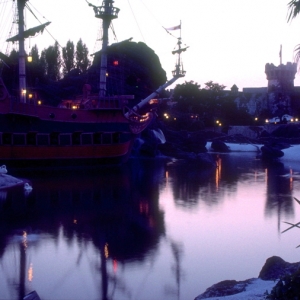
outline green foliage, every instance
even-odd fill
[[[75,55],[75,50],[74,43],[69,40],[66,45],[66,47],[63,47],[62,51],[63,63],[63,73],[64,75],[71,71],[73,69],[75,65],[74,61]]]
[[[45,81],[46,69],[46,65],[39,55],[39,51],[37,45],[34,45],[31,49],[30,54],[32,58],[32,62],[27,63],[27,67],[26,71],[27,75],[27,85],[30,86],[35,86],[40,83]]]
[[[88,58],[88,54],[89,52],[87,46],[82,41],[82,39],[80,39],[77,43],[76,48],[76,52],[75,56],[76,60],[76,66],[81,72],[85,73],[90,65],[90,62]]]
[[[300,10],[300,0],[293,0],[288,3],[288,11],[289,9],[288,16],[288,21],[291,21],[293,19],[299,14]]]
[[[204,88],[212,92],[212,95],[217,95],[221,93],[226,87],[226,86],[218,84],[219,83],[215,83],[212,81],[207,81],[209,82],[205,83],[206,87]]]
[[[56,81],[56,80],[60,79],[60,70],[62,61],[61,60],[60,52],[58,42],[54,42],[56,43],[52,46],[50,46],[45,50],[45,55],[46,65],[47,75],[48,79]]]
[[[292,21],[293,19],[297,17],[300,12],[300,0],[291,0],[288,4],[288,16],[287,18],[288,22]],[[300,55],[300,45],[297,45],[295,49],[295,60],[298,64],[299,63]]]
[[[32,58],[32,62],[39,62],[39,53],[37,45],[34,45],[31,49],[31,50],[29,54],[30,54]]]
[[[205,82],[205,88],[200,89],[200,85],[192,81],[179,85],[177,85],[174,90],[174,101],[177,103],[174,109],[179,113],[197,114],[199,121],[201,121],[204,126],[210,127],[215,125],[214,123],[217,118],[224,126],[229,125],[248,125],[252,124],[252,118],[245,108],[238,108],[235,102],[236,96],[230,92],[224,92],[225,86],[211,81]]]
[[[200,95],[200,85],[199,85],[193,81],[190,81],[180,85],[176,85],[173,96],[175,101],[177,102],[177,110],[181,111],[182,112],[191,112],[197,110],[196,107],[199,103]]]

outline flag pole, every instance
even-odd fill
[[[181,27],[182,29],[181,23],[181,19],[180,22],[180,39],[181,37]]]
[[[279,54],[280,60],[280,66],[282,63],[282,45],[280,45],[280,50]]]

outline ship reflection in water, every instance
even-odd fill
[[[280,243],[281,220],[287,221],[299,216],[294,206],[293,193],[299,186],[298,171],[280,164],[266,165],[250,156],[226,155],[216,155],[217,168],[204,168],[193,163],[158,160],[133,160],[124,166],[99,168],[94,170],[50,170],[44,171],[22,170],[9,170],[10,175],[29,179],[33,187],[32,191],[27,192],[21,187],[0,191],[0,299],[22,299],[28,293],[36,289],[41,299],[99,299],[103,300],[124,299],[193,299],[211,285],[225,279],[244,279],[257,276],[264,261],[278,251],[285,260],[293,260],[292,247],[298,243],[291,235],[289,245]],[[253,266],[243,267],[241,262],[247,256]],[[260,256],[256,247],[265,249]],[[240,265],[231,266],[234,258]],[[271,245],[263,245],[267,237]],[[242,235],[247,235],[247,240],[241,240]],[[216,273],[216,264],[221,268]]]

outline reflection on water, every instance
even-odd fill
[[[248,242],[269,239],[275,246],[266,247],[263,260],[279,251],[284,257],[286,245],[282,246],[278,237],[282,219],[287,220],[296,216],[293,200],[294,193],[299,187],[299,171],[279,163],[266,165],[249,154],[237,154],[216,155],[217,168],[204,168],[192,162],[157,160],[134,160],[121,167],[108,167],[91,170],[47,170],[43,171],[23,170],[10,170],[11,175],[28,179],[34,188],[28,193],[21,187],[0,191],[0,299],[22,299],[26,293],[36,290],[42,299],[146,299],[193,299],[210,285],[224,279],[246,279],[251,268],[236,267],[236,274],[223,261],[230,260],[232,253],[250,257],[255,250]],[[220,268],[216,275],[214,263]],[[272,219],[271,226],[265,221]],[[258,265],[262,265],[258,254]],[[247,242],[242,237],[247,235]],[[262,230],[255,231],[256,226]]]

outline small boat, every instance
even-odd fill
[[[104,0],[101,6],[95,6],[89,3],[92,7],[97,18],[102,20],[103,34],[102,43],[99,88],[99,93],[95,95],[90,93],[91,87],[87,83],[83,88],[83,93],[80,97],[80,102],[64,101],[56,107],[48,105],[40,104],[35,93],[28,94],[26,83],[26,77],[24,39],[29,36],[38,32],[42,32],[50,22],[41,25],[24,31],[24,10],[27,0],[17,0],[19,27],[19,32],[16,36],[9,38],[8,42],[19,42],[19,85],[18,97],[14,96],[9,92],[0,76],[0,153],[1,161],[14,166],[23,166],[36,164],[40,166],[55,165],[71,165],[118,164],[125,162],[129,157],[135,140],[139,135],[155,119],[155,113],[158,103],[157,96],[166,88],[185,75],[180,58],[181,52],[187,50],[179,47],[173,54],[177,55],[175,70],[171,79],[159,87],[147,97],[137,102],[133,102],[133,95],[107,96],[106,89],[107,56],[108,40],[108,30],[112,20],[118,17],[119,9],[115,7],[112,0]],[[131,106],[132,102],[137,104]]]

